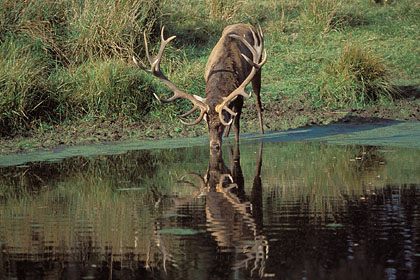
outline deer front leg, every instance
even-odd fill
[[[235,141],[237,143],[239,143],[240,124],[240,118],[244,101],[243,97],[241,96],[239,97],[238,97],[233,106],[233,108],[237,114],[234,118],[233,125],[234,125]]]
[[[232,124],[233,123],[229,124],[230,125],[226,126],[225,130],[224,135],[225,138],[229,136],[230,131]]]
[[[264,134],[263,124],[262,115],[262,107],[260,95],[261,87],[261,68],[256,74],[254,77],[254,79],[252,81],[252,85],[255,98],[255,102],[256,106],[258,119],[259,121],[260,133],[263,134]]]

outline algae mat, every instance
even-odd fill
[[[318,126],[302,128],[279,132],[271,132],[261,136],[258,134],[247,134],[241,135],[241,144],[248,144],[261,141],[266,142],[307,141],[322,141],[330,144],[349,145],[390,146],[420,148],[420,122],[411,122],[385,121],[384,122],[366,123],[339,123],[322,126]],[[12,154],[0,156],[0,167],[8,166],[21,165],[30,162],[48,161],[52,162],[57,161],[74,156],[86,156],[123,154],[131,150],[158,149],[167,149],[194,146],[201,146],[208,145],[208,137],[203,137],[169,139],[153,141],[120,142],[79,146],[61,147],[51,151],[39,151],[22,154]],[[233,144],[233,137],[230,137],[227,142]]]

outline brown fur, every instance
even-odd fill
[[[210,136],[210,148],[220,150],[223,133],[228,136],[231,124],[231,116],[234,116],[233,123],[236,142],[239,142],[239,122],[245,96],[250,97],[244,90],[248,83],[252,83],[257,109],[261,134],[264,133],[262,121],[260,96],[261,80],[261,67],[266,61],[266,52],[261,59],[263,48],[263,38],[262,31],[258,32],[254,27],[246,24],[234,24],[225,28],[220,39],[212,51],[207,62],[204,76],[206,83],[206,98],[190,95],[178,89],[160,70],[160,64],[163,52],[166,46],[175,36],[165,39],[163,27],[161,31],[161,45],[157,56],[153,57],[147,52],[147,57],[150,63],[150,69],[133,57],[133,61],[143,70],[155,76],[173,90],[174,94],[171,98],[164,100],[155,95],[157,99],[164,103],[171,102],[179,98],[189,99],[194,105],[193,109],[179,117],[185,117],[197,110],[201,112],[199,117],[191,123],[182,122],[186,125],[196,125],[204,118],[206,119]],[[146,50],[148,50],[146,36],[144,32]],[[228,127],[225,132],[225,125]]]
[[[212,51],[207,62],[204,76],[206,83],[206,95],[205,102],[210,108],[208,115],[208,123],[210,135],[210,143],[221,144],[221,136],[225,127],[221,123],[215,110],[215,106],[221,103],[223,97],[227,96],[239,86],[246,78],[251,71],[252,67],[241,56],[241,52],[252,59],[252,55],[246,46],[236,39],[229,37],[230,34],[236,34],[242,37],[245,36],[246,40],[253,45],[254,41],[251,31],[251,29],[256,33],[258,32],[254,27],[246,24],[237,24],[228,26],[224,29],[220,39]],[[261,71],[258,71],[252,80],[252,84],[255,97],[260,126],[260,132],[264,134],[262,123],[260,95],[261,81]],[[240,127],[239,122],[243,104],[243,97],[239,96],[235,100],[231,102],[229,107],[237,114],[233,121],[235,137],[236,142],[239,142],[239,133]],[[230,129],[230,125],[225,132],[225,136],[228,136]]]

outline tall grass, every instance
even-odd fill
[[[97,1],[87,0],[83,1],[73,0],[60,0],[56,1],[46,0],[22,1],[9,1],[3,0],[0,9],[0,38],[4,38],[11,34],[40,39],[51,52],[58,52],[60,61],[62,58],[68,62],[81,62],[92,57],[131,57],[134,50],[138,45],[137,39],[143,30],[152,31],[160,17],[164,0],[116,0]]]
[[[68,57],[66,47],[66,35],[68,27],[68,9],[72,1],[56,1],[44,0],[22,1],[14,1],[2,0],[0,6],[0,39],[3,40],[11,35],[19,37],[26,37],[41,41],[45,49],[49,52],[59,61],[68,63],[72,59]]]
[[[55,83],[54,87],[59,87],[59,94],[55,95],[58,105],[55,109],[61,120],[68,120],[75,116],[81,117],[85,116],[97,118],[110,118],[115,119],[119,117],[128,118],[132,120],[137,120],[146,114],[150,107],[149,104],[152,96],[149,92],[157,91],[154,87],[154,82],[152,79],[120,59],[104,60],[94,59],[72,68],[56,71],[51,78],[51,83]]]
[[[152,80],[147,78],[130,64],[128,59],[136,52],[140,52],[143,47],[143,40],[138,40],[143,30],[150,32],[156,29],[164,1],[158,0],[78,1],[52,0],[12,1],[1,0],[0,10],[0,135],[8,135],[33,127],[38,123],[46,122],[55,123],[68,119],[89,117],[110,118],[120,117],[134,119],[144,116],[149,108],[148,103],[150,91],[155,91]]]
[[[138,35],[144,30],[150,31],[158,19],[162,1],[158,0],[107,0],[105,1],[74,1],[72,6],[69,12],[71,15],[68,21],[69,27],[69,34],[68,43],[70,51],[75,61],[83,61],[92,57],[122,57],[126,58],[130,57],[136,48]]]
[[[348,44],[343,47],[341,55],[336,60],[331,63],[326,65],[320,75],[320,99],[327,104],[340,107],[351,106],[362,106],[376,101],[385,102],[391,101],[396,92],[393,87],[390,78],[390,73],[387,67],[381,58],[368,48],[363,48],[356,44]]]
[[[44,50],[41,42],[23,38],[18,39],[10,36],[4,40],[0,46],[0,111],[0,126],[1,130],[9,131],[15,128],[19,128],[30,123],[33,118],[48,117],[49,113],[46,107],[53,105],[52,100],[49,95],[48,72],[52,65],[48,55]]]
[[[320,32],[325,33],[330,31],[333,27],[333,21],[342,6],[342,1],[338,0],[306,0],[302,1],[301,12],[300,17],[303,24],[302,25],[307,32],[311,33],[316,32]]]

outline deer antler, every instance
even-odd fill
[[[182,176],[179,182],[186,183],[196,188],[199,188],[192,183],[184,180],[186,176],[187,177],[190,176],[196,178],[200,181],[200,190],[205,190],[206,188],[206,184],[204,179],[201,175],[194,173],[189,173]]]
[[[231,116],[236,116],[236,113],[229,109],[228,104],[232,101],[238,96],[241,95],[247,98],[251,98],[251,93],[247,94],[245,91],[246,86],[250,83],[254,76],[257,72],[265,63],[267,59],[267,53],[264,49],[264,57],[261,59],[264,47],[263,42],[264,37],[261,26],[259,26],[259,31],[258,29],[257,34],[250,28],[254,41],[253,46],[243,37],[233,34],[228,35],[229,37],[237,39],[243,43],[250,51],[252,55],[252,60],[242,53],[241,52],[241,56],[252,66],[251,72],[238,88],[234,90],[231,94],[224,99],[222,103],[216,106],[216,110],[219,114],[220,121],[226,126],[230,125],[234,119],[232,117],[229,122],[225,122],[222,114],[223,110],[227,111]]]
[[[151,56],[149,53],[148,45],[146,36],[146,32],[143,33],[144,37],[147,58],[151,66],[150,70],[140,61],[138,61],[133,55],[133,60],[137,65],[141,69],[148,73],[149,73],[158,78],[168,86],[174,93],[174,95],[168,99],[160,99],[154,92],[153,94],[156,99],[163,103],[168,103],[173,101],[179,98],[183,98],[188,100],[193,103],[193,108],[185,114],[178,116],[182,118],[187,116],[199,109],[201,112],[198,118],[194,121],[190,123],[185,122],[181,120],[184,125],[194,125],[199,123],[202,119],[205,113],[209,110],[208,106],[204,103],[200,101],[193,96],[186,93],[180,90],[162,73],[160,68],[160,64],[164,50],[167,44],[171,41],[177,37],[173,36],[165,40],[164,35],[164,27],[162,27],[161,32],[161,45],[158,53],[156,57]]]

